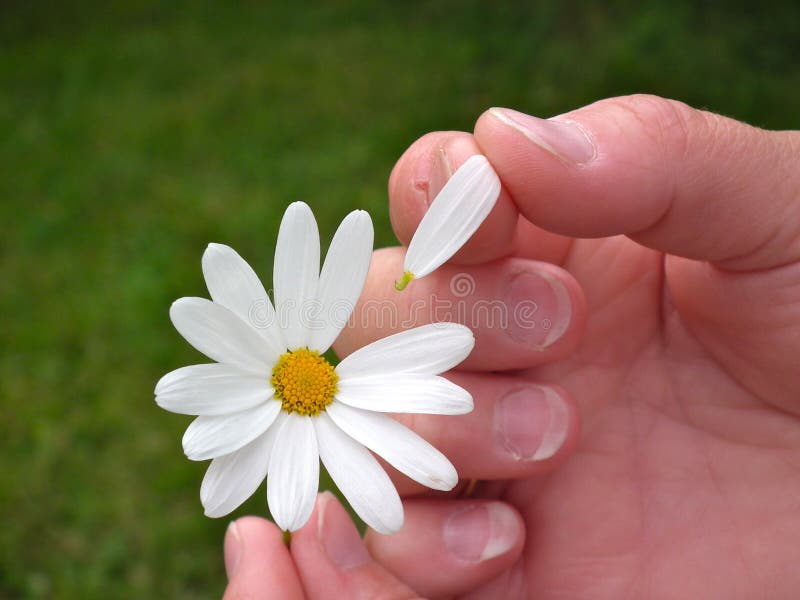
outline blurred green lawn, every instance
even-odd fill
[[[503,104],[546,117],[610,95],[644,91],[670,96],[769,128],[800,127],[799,4],[707,2],[702,10],[674,0],[650,3],[612,2],[602,7],[575,2],[320,3],[315,9],[251,3],[130,2],[45,3],[12,1],[0,4],[0,410],[0,510],[0,598],[215,598],[225,586],[220,544],[228,519],[205,519],[197,495],[206,464],[191,463],[181,454],[180,437],[190,418],[162,412],[153,402],[153,385],[165,371],[202,360],[173,330],[166,311],[175,297],[205,294],[199,258],[209,240],[232,244],[250,261],[269,286],[276,229],[285,204],[298,199],[309,201],[318,216],[324,245],[347,210],[369,209],[377,226],[376,246],[393,244],[384,191],[391,165],[415,138],[433,129],[470,129],[481,110]],[[266,511],[263,489],[234,516]]]

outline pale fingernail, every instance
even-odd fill
[[[566,439],[569,425],[569,412],[565,403],[559,394],[551,388],[529,385],[510,392],[496,402],[494,410],[494,427],[499,444],[517,460],[531,461],[544,460],[552,457],[563,444]]]
[[[318,514],[317,533],[325,552],[331,561],[342,570],[349,570],[368,563],[371,559],[355,526],[342,506],[337,502],[332,494],[326,491],[321,493],[318,502]]]
[[[241,554],[242,542],[235,522],[231,522],[228,527],[224,539],[224,561],[226,573],[229,580],[234,576]]]
[[[514,110],[503,108],[491,108],[490,113],[503,123],[518,131],[535,144],[548,152],[565,161],[577,164],[584,164],[593,160],[596,155],[596,147],[588,135],[579,125],[574,122],[550,119],[541,119]]]
[[[453,174],[453,170],[448,153],[444,147],[439,147],[435,161],[429,177],[427,191],[426,201],[428,206],[430,205]]]
[[[443,538],[446,546],[452,555],[460,560],[474,563],[488,560],[506,553],[517,543],[520,535],[520,524],[512,509],[500,502],[488,502],[457,511],[446,520],[443,527]]]
[[[510,279],[504,294],[505,304],[508,310],[508,320],[506,332],[514,341],[542,351],[559,339],[568,328],[572,314],[572,307],[568,291],[561,281],[553,275],[545,271],[534,272],[526,271],[515,275]]]
[[[413,185],[416,194],[428,208],[452,175],[454,171],[451,154],[444,146],[440,146],[429,160],[419,161],[413,180]]]

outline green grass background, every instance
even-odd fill
[[[339,220],[354,207],[369,209],[376,224],[376,246],[394,243],[387,216],[386,181],[393,163],[415,138],[434,129],[469,129],[484,108],[502,104],[547,117],[610,95],[644,91],[672,97],[769,128],[798,128],[800,101],[800,5],[796,2],[708,2],[700,8],[681,2],[488,2],[318,3],[311,9],[302,3],[110,2],[17,2],[0,3],[0,512],[0,598],[215,598],[225,586],[220,544],[228,521],[204,518],[197,494],[206,463],[191,463],[181,454],[180,437],[190,418],[162,412],[153,401],[153,385],[164,372],[201,359],[172,329],[166,311],[175,297],[206,294],[200,271],[200,255],[209,240],[233,244],[268,283],[279,217],[287,203],[301,198],[313,205],[326,244]],[[266,511],[263,488],[235,516]]]

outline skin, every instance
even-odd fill
[[[400,159],[389,182],[392,222],[400,241],[407,245],[432,196],[453,169],[477,152],[487,155],[505,189],[497,207],[468,244],[448,264],[399,295],[391,286],[402,272],[403,248],[377,250],[359,313],[367,299],[396,301],[401,315],[412,314],[413,301],[432,297],[453,298],[452,277],[468,273],[476,284],[467,302],[497,298],[514,276],[544,274],[565,289],[571,314],[565,333],[544,348],[512,338],[500,328],[476,328],[477,348],[452,379],[472,392],[477,410],[460,418],[416,416],[405,421],[451,458],[463,478],[482,480],[465,498],[463,486],[448,495],[428,494],[396,473],[391,473],[405,497],[406,525],[396,536],[366,535],[367,553],[356,566],[324,568],[329,540],[345,540],[351,554],[361,548],[343,512],[328,511],[333,528],[319,528],[316,515],[295,537],[291,552],[273,542],[275,526],[251,517],[236,522],[244,543],[225,598],[268,597],[270,585],[286,585],[310,598],[428,597],[572,599],[796,598],[800,592],[800,510],[800,194],[800,133],[766,131],[650,95],[608,99],[555,118],[571,130],[531,134],[509,124],[508,114],[483,113],[473,133],[439,132],[420,138]],[[567,406],[567,435],[555,454],[541,460],[523,460],[509,452],[496,432],[496,408],[510,391],[549,387]],[[491,503],[506,511],[506,550],[485,560],[456,558],[447,545],[446,522],[456,514]],[[344,333],[336,348],[341,356],[392,331],[392,323],[362,325]],[[475,522],[464,535],[486,539],[487,523]],[[327,496],[319,502],[339,507]]]

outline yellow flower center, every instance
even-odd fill
[[[332,365],[317,352],[302,348],[284,353],[273,368],[271,382],[276,398],[282,402],[282,409],[288,413],[294,412],[304,415],[316,416],[332,402],[337,389],[338,377]]]

